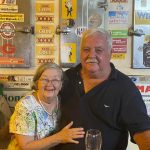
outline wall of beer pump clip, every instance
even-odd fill
[[[0,67],[30,67],[31,65],[30,58],[32,51],[31,52],[32,47],[30,44],[32,40],[31,39],[31,35],[32,34],[30,23],[31,25],[30,18],[30,10],[27,11],[22,7],[26,4],[27,7],[30,7],[30,2],[29,0],[22,2],[15,0],[3,0],[1,1],[0,2]],[[21,38],[24,42],[22,44]],[[31,34],[27,34],[30,33],[31,33]]]
[[[37,66],[45,62],[54,62],[58,63],[59,54],[58,53],[58,47],[56,46],[59,46],[58,41],[56,41],[55,33],[56,19],[55,15],[58,10],[57,11],[55,2],[52,0],[51,1],[47,0],[41,1],[37,0],[36,3],[36,11],[35,15],[36,19],[35,24],[35,65]]]
[[[64,0],[60,1],[60,16],[59,20],[60,24],[57,26],[56,30],[56,34],[60,35],[60,65],[65,68],[71,67],[76,65],[76,64],[80,62],[79,52],[80,46],[80,39],[82,35],[83,31],[85,31],[87,28],[104,27],[104,13],[106,10],[107,5],[108,5],[106,0],[101,1],[99,0],[94,1],[84,0],[81,1],[77,0]]]

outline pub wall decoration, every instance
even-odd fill
[[[3,68],[12,67],[10,68],[17,67],[30,67],[31,65],[33,47],[31,46],[33,45],[32,40],[33,32],[31,25],[31,17],[30,13],[31,13],[30,7],[31,9],[31,4],[30,0],[23,1],[17,0],[1,0],[0,3],[0,67],[5,67]],[[24,7],[25,5],[29,8],[28,10]]]
[[[150,0],[135,0],[134,5],[134,33],[136,33],[136,36],[133,36],[133,55],[132,68],[142,68],[147,69],[145,68],[150,68],[150,8]]]

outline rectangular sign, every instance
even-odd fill
[[[121,59],[119,60],[124,59],[125,59],[126,55],[125,53],[113,53],[111,59]]]
[[[150,116],[150,76],[129,76],[131,79],[135,84],[141,93],[142,96],[146,106],[148,115]]]
[[[3,22],[24,22],[24,14],[14,13],[0,13],[0,21]]]
[[[0,5],[0,12],[8,12],[6,13],[13,12],[18,12],[18,5]]]
[[[22,89],[31,89],[33,78],[33,76],[31,75],[2,75],[1,73],[0,77],[0,81],[2,81],[5,85],[5,87],[11,89],[15,88]]]
[[[36,46],[36,55],[39,56],[54,56],[55,55],[55,51],[54,46]]]
[[[77,0],[62,0],[62,19],[76,19],[77,15]]]
[[[54,37],[50,35],[51,36],[42,36],[44,35],[40,36],[38,36],[40,35],[36,36],[36,44],[54,44]]]
[[[108,12],[109,16],[109,19],[108,20],[109,24],[127,24],[128,22],[128,11],[110,11]]]
[[[38,34],[55,34],[55,26],[53,25],[37,24],[36,23],[35,33]]]
[[[14,110],[14,108],[17,102],[25,95],[29,92],[32,92],[30,90],[24,89],[20,90],[14,89],[15,90],[5,89],[4,92],[4,96],[10,108],[11,112],[15,111]]]
[[[40,2],[36,2],[36,13],[54,13],[54,3],[47,2],[47,3]]]
[[[127,0],[110,0],[110,3],[127,3],[129,1]]]
[[[135,24],[138,25],[149,25],[150,23],[150,11],[146,10],[136,10],[135,13]]]
[[[76,63],[76,44],[74,43],[65,43],[60,47],[62,48],[61,51],[61,62],[64,63]]]
[[[36,15],[36,22],[41,22],[54,23],[54,15]]]
[[[41,65],[43,63],[48,63],[55,62],[55,57],[51,57],[53,58],[36,58],[36,62],[37,66]]]
[[[8,65],[12,64],[10,65],[17,64],[24,64],[25,62],[24,63],[24,58],[20,58],[8,57],[1,57],[0,60],[0,65],[3,64],[10,64]]]

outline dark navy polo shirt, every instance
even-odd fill
[[[83,86],[83,82],[80,76],[81,65],[78,65],[77,67],[69,69],[65,73],[67,77],[63,88],[60,94],[61,96],[61,100],[62,116],[60,122],[60,129],[67,125],[70,121],[74,121],[73,127],[83,127],[85,130],[93,128],[98,129],[102,132],[102,150],[125,150],[127,146],[128,138],[128,131],[130,132],[131,138],[137,132],[145,131],[150,129],[150,119],[147,114],[145,105],[142,99],[142,97],[139,91],[129,77],[117,70],[111,62],[112,71],[108,79],[101,83],[85,94]],[[61,150],[85,150],[85,144],[84,139],[79,139],[80,144],[61,144],[55,148]]]

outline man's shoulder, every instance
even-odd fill
[[[125,92],[130,91],[130,92],[137,91],[138,90],[135,84],[130,77],[130,76],[123,73],[119,71],[118,70],[117,77],[117,83],[115,84],[119,85],[119,88],[122,89],[124,90],[122,91],[127,91]]]
[[[74,67],[72,67],[65,71],[65,75],[69,77],[73,77],[77,75],[80,71],[81,67],[80,63],[79,65],[78,65]]]
[[[111,62],[111,69],[112,69],[110,77],[112,79],[116,79],[118,81],[122,82],[126,80],[129,80],[130,81],[129,77],[127,77],[129,76],[119,70],[115,68],[115,67]]]

